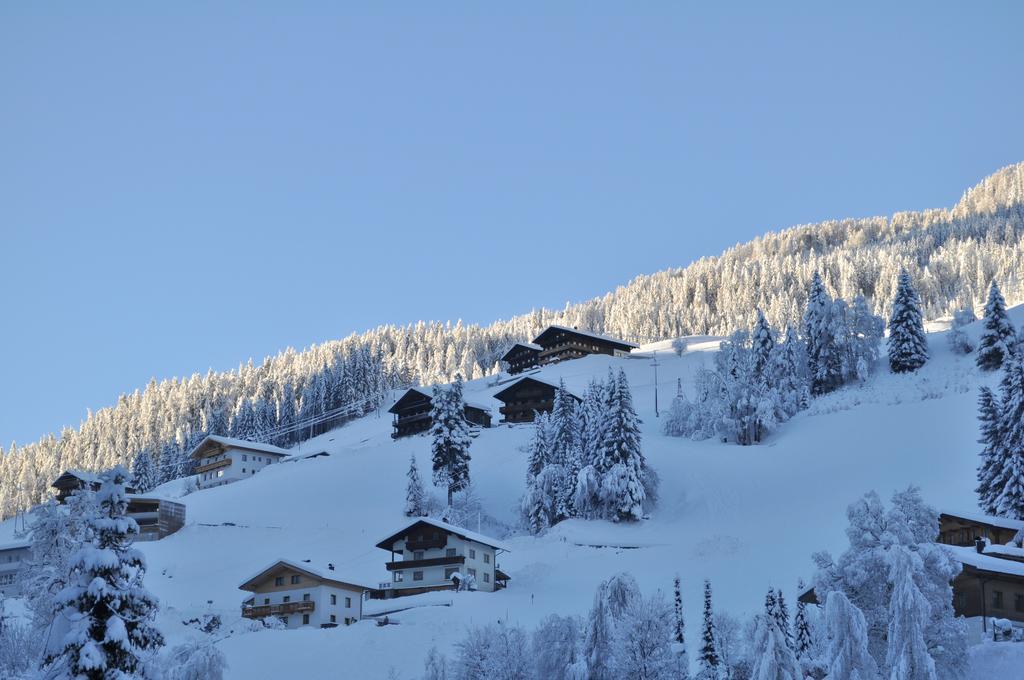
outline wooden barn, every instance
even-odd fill
[[[394,415],[392,438],[398,438],[428,431],[432,425],[431,411],[432,407],[432,395],[420,388],[410,388],[388,411]],[[491,427],[492,420],[490,410],[485,406],[466,402],[464,409],[464,416],[469,423],[480,427],[487,428]]]
[[[501,357],[501,361],[506,364],[508,373],[514,375],[539,365],[539,356],[543,348],[539,345],[532,343],[527,343],[517,342]]]
[[[549,413],[553,410],[555,394],[558,386],[539,379],[527,376],[517,381],[494,395],[495,398],[504,403],[498,410],[504,416],[501,422],[514,423],[533,422],[536,412],[545,412]],[[581,401],[577,395],[571,395],[577,402]]]

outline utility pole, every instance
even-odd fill
[[[655,416],[660,418],[658,403],[658,382],[657,369],[659,365],[657,359],[656,354],[657,350],[652,350],[652,361],[651,365],[654,369],[654,394]]]

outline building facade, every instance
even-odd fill
[[[578,358],[592,354],[602,354],[612,356],[625,356],[639,347],[635,344],[572,328],[554,325],[547,328],[533,340],[533,344],[541,348],[537,356],[538,364],[543,365]]]
[[[85,471],[69,469],[62,473],[50,486],[56,490],[56,500],[63,505],[69,496],[76,491],[83,489],[87,489],[95,492],[99,490],[101,485],[99,474]],[[125,489],[126,493],[134,493],[135,489],[126,484]]]
[[[205,489],[247,479],[269,465],[277,463],[289,455],[288,451],[271,445],[219,436],[210,435],[197,445],[189,456],[196,461],[195,475],[197,475],[199,488]]]
[[[330,627],[358,622],[362,617],[362,608],[365,595],[370,589],[364,586],[341,580],[331,564],[322,567],[309,562],[280,559],[238,586],[253,595],[242,604],[242,617],[254,619],[277,617],[287,628],[316,627]]]
[[[494,398],[502,402],[499,412],[503,417],[501,422],[508,423],[518,423],[533,422],[536,412],[542,412],[549,413],[553,410],[555,394],[559,386],[527,375],[495,394]],[[581,401],[579,396],[569,393],[577,402]]]
[[[442,522],[428,518],[418,518],[378,543],[377,547],[391,552],[391,558],[385,566],[391,577],[389,581],[380,583],[376,597],[388,598],[439,590],[452,590],[462,587],[477,591],[491,592],[506,587],[509,577],[498,567],[498,555],[509,550],[494,539]]]
[[[0,594],[6,597],[17,597],[20,593],[19,575],[24,568],[31,554],[31,542],[26,540],[8,543],[0,546]]]
[[[388,411],[394,415],[392,438],[398,438],[428,431],[432,425],[432,395],[419,388],[410,388]],[[482,405],[467,402],[464,407],[464,417],[470,423],[479,427],[487,428],[491,427],[491,416],[490,409]]]
[[[532,343],[527,343],[517,342],[501,357],[501,361],[506,365],[508,373],[514,375],[535,367],[540,365],[539,355],[543,348],[539,345]]]

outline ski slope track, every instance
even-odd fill
[[[846,506],[871,489],[885,497],[914,483],[936,509],[973,510],[978,429],[976,418],[977,387],[998,384],[999,374],[982,374],[972,357],[951,354],[943,330],[933,324],[929,336],[931,359],[917,374],[893,375],[883,365],[865,385],[849,387],[819,399],[758,446],[745,447],[713,441],[696,442],[663,436],[655,410],[651,350],[658,350],[659,404],[665,414],[680,378],[686,391],[700,365],[710,366],[718,343],[712,338],[698,338],[681,358],[667,350],[667,343],[645,347],[627,358],[592,356],[543,368],[536,376],[581,391],[591,379],[624,368],[643,427],[644,454],[661,479],[659,504],[648,520],[633,525],[571,519],[534,538],[515,529],[527,466],[522,448],[531,436],[532,425],[499,426],[481,431],[472,444],[471,478],[484,510],[480,527],[511,547],[497,562],[512,577],[508,589],[492,593],[440,593],[365,604],[367,613],[411,607],[389,615],[399,625],[377,626],[372,619],[332,629],[242,631],[240,582],[276,558],[334,563],[340,579],[375,587],[389,577],[383,565],[389,554],[373,545],[401,525],[409,454],[416,455],[424,481],[430,479],[430,441],[427,435],[391,440],[391,420],[383,410],[303,443],[294,452],[331,454],[270,466],[246,481],[186,495],[187,527],[162,541],[138,544],[148,559],[147,585],[161,600],[159,624],[172,645],[199,633],[181,622],[204,613],[217,613],[225,620],[219,645],[229,659],[228,678],[419,678],[430,646],[450,655],[468,625],[504,619],[531,629],[546,615],[588,612],[596,585],[617,571],[632,571],[644,592],[670,591],[675,573],[681,574],[692,659],[699,634],[702,581],[712,579],[716,609],[744,616],[760,609],[768,586],[780,587],[793,599],[798,578],[812,575],[812,551],[845,549]],[[498,403],[489,396],[500,389],[490,378],[466,383],[465,399],[491,405],[496,422]],[[975,650],[972,676],[1007,661],[1017,650],[1001,651],[998,660]],[[154,491],[179,496],[181,480]],[[1024,322],[1024,307],[1010,310],[1015,326]],[[9,539],[14,526],[8,521],[0,530]],[[967,329],[977,339],[980,322]]]

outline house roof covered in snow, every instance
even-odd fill
[[[501,551],[510,552],[509,548],[495,539],[442,521],[427,517],[418,517],[411,520],[393,533],[377,543],[376,547],[386,550],[391,550],[392,545],[404,536],[411,529],[421,524],[427,525],[457,536],[463,539],[489,546]]]
[[[594,339],[617,346],[624,350],[637,349],[639,345],[607,336],[574,328],[558,325],[551,325],[543,331],[534,339],[533,343],[542,346],[545,336],[555,331],[560,331]]]
[[[1008,559],[1015,559],[1020,561],[1024,561],[1024,548],[1011,545],[988,544],[983,551],[987,555],[993,555]]]
[[[955,559],[966,567],[970,567],[976,570],[1004,576],[1018,577],[1024,579],[1024,563],[988,554],[978,553],[975,547],[966,547],[943,545],[942,547],[951,553]]]
[[[494,399],[503,400],[521,386],[530,382],[536,383],[550,387],[556,390],[561,386],[556,383],[532,376],[525,376],[514,382],[493,395]],[[579,401],[582,401],[581,397],[566,387],[566,392]]]
[[[407,403],[411,401],[419,402],[423,398],[432,402],[432,394],[427,392],[425,388],[417,387],[411,387],[396,401],[388,411],[389,413],[398,414]],[[465,406],[485,411],[491,411],[490,407],[481,403],[468,400],[464,400]]]
[[[506,361],[508,357],[517,351],[525,349],[534,352],[539,352],[543,350],[541,346],[532,342],[515,342],[503,354],[501,359]]]
[[[359,590],[370,590],[370,587],[340,579],[338,573],[333,570],[330,563],[321,565],[303,560],[294,560],[286,558],[279,558],[241,583],[239,589],[253,592],[264,579],[270,576],[276,571],[287,569],[295,570],[322,581],[333,583],[347,588]]]
[[[1016,531],[1024,530],[1024,521],[988,515],[978,512],[969,511],[967,512],[958,512],[947,509],[940,511],[940,519],[944,516],[948,518],[959,519],[967,522],[981,524]]]
[[[240,449],[258,452],[271,455],[284,456],[290,455],[289,451],[272,445],[217,435],[208,435],[196,446],[190,454],[191,458],[199,458],[212,448],[229,449]]]
[[[1,544],[0,545],[0,553],[12,550],[17,550],[31,547],[32,541],[28,539],[23,539]]]

